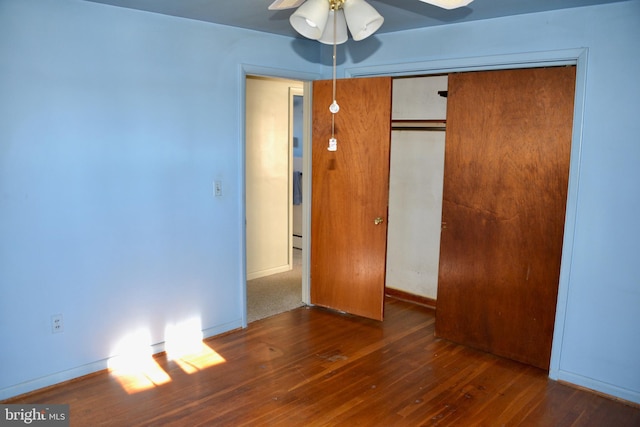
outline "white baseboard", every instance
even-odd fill
[[[557,379],[577,386],[592,390],[596,392],[637,404],[640,404],[640,392],[623,388],[587,377],[566,371],[559,370],[557,373]]]
[[[109,358],[107,358],[67,370],[42,377],[5,388],[0,390],[0,401],[31,392],[47,387],[107,369]],[[203,337],[207,338],[242,327],[242,322],[239,318],[238,320],[207,329],[203,330]],[[156,354],[164,351],[165,346],[163,341],[152,346],[152,353]]]
[[[247,273],[247,280],[251,280],[260,278],[275,274],[286,272],[292,269],[291,265],[286,265],[276,267],[255,272]]]

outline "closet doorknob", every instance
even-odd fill
[[[375,217],[374,223],[375,225],[379,225],[383,223],[384,221],[385,220],[381,217],[377,217],[376,219]]]

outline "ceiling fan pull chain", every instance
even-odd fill
[[[339,110],[339,106],[336,100],[336,57],[337,45],[336,41],[337,37],[337,10],[334,10],[333,17],[333,72],[333,91],[332,93],[333,97],[333,101],[329,108],[330,112],[332,113],[331,136],[329,142],[328,151],[337,151],[337,140],[335,137],[335,115]]]

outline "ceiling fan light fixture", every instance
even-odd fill
[[[449,10],[458,8],[466,6],[474,0],[420,0],[420,1],[440,7]]]
[[[348,39],[348,34],[347,25],[344,13],[342,9],[336,11],[332,10],[329,13],[329,17],[324,31],[321,37],[318,41],[324,44],[330,45],[334,44],[334,35],[335,33],[335,44],[344,44]],[[334,13],[335,15],[336,31],[334,32]]]
[[[307,0],[290,16],[290,23],[295,30],[302,35],[310,39],[317,40],[321,38],[325,29],[330,10],[330,3],[326,0]]]
[[[384,21],[384,18],[370,5],[363,0],[348,0],[344,2],[343,8],[347,24],[354,40],[359,41],[364,39],[376,32],[380,28]]]

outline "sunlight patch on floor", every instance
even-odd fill
[[[171,325],[166,328],[165,333],[166,342],[165,347],[168,359],[176,362],[185,373],[190,374],[225,362],[225,359],[203,342],[203,338],[201,330],[201,325],[198,318],[175,325]]]
[[[169,374],[158,364],[153,355],[150,332],[146,330],[140,330],[128,335],[119,342],[114,352],[115,356],[109,359],[108,366],[109,372],[120,384],[128,394],[132,394],[153,388],[168,383],[172,380]],[[175,362],[186,374],[192,374],[201,370],[226,362],[223,357],[203,342],[200,319],[195,319],[168,326],[165,330],[165,350],[168,360]]]
[[[173,359],[186,374],[191,374],[216,365],[226,362],[226,360],[216,352],[204,343],[200,343],[200,351],[194,353],[182,355],[179,358]]]
[[[130,394],[142,391],[170,382],[171,378],[158,364],[153,357],[149,331],[141,330],[130,334],[120,341],[115,352],[117,356],[111,358],[108,363],[109,373],[116,378],[123,388]]]

